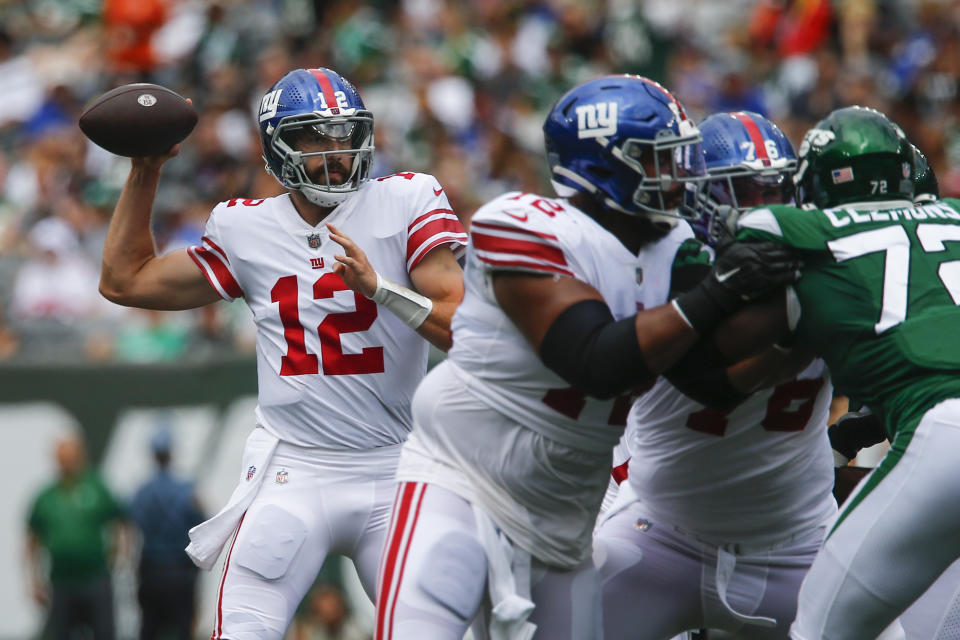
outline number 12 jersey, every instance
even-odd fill
[[[207,223],[202,244],[187,251],[222,297],[228,301],[241,297],[247,302],[257,327],[258,423],[282,440],[298,445],[338,449],[366,449],[403,442],[411,426],[410,405],[413,392],[427,368],[428,343],[393,314],[348,287],[332,269],[343,248],[331,239],[324,223],[331,222],[356,243],[383,277],[412,288],[409,274],[432,249],[445,245],[461,253],[467,236],[435,179],[426,174],[402,173],[369,181],[314,228],[300,217],[288,194],[266,199],[236,199],[216,205]]]

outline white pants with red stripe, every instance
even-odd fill
[[[484,537],[482,519],[490,523],[475,505],[453,492],[433,483],[401,482],[398,492],[378,582],[375,640],[459,640],[473,623],[475,637],[497,640],[516,640],[531,637],[554,640],[596,640],[602,638],[598,575],[590,559],[570,571],[547,566],[510,544],[500,533],[498,539],[504,545],[492,550],[489,536]],[[535,604],[531,614],[524,604]],[[522,623],[529,612],[528,624]]]
[[[212,640],[269,640],[282,638],[299,603],[312,585],[328,553],[339,553],[353,560],[364,588],[372,600],[375,591],[376,577],[396,488],[395,471],[401,445],[368,450],[336,451],[301,447],[281,442],[265,471],[264,483],[241,521],[236,537],[226,557],[219,592]]]

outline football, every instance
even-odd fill
[[[134,83],[118,87],[102,95],[89,105],[80,116],[79,127],[90,140],[99,146],[117,155],[129,157],[153,156],[163,154],[190,134],[197,122],[197,114],[193,106],[177,93],[159,85],[146,83]]]

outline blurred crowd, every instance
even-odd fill
[[[932,161],[943,196],[960,196],[960,3],[956,0],[551,0],[353,0],[0,0],[0,285],[0,360],[157,362],[253,349],[252,324],[243,305],[218,304],[186,315],[128,310],[110,305],[97,294],[100,254],[109,217],[129,164],[87,142],[75,125],[85,104],[116,85],[154,81],[193,99],[201,118],[178,158],[166,166],[154,214],[154,233],[163,252],[198,242],[208,213],[217,202],[234,197],[265,197],[282,191],[265,171],[252,113],[264,90],[291,68],[329,66],[356,83],[376,121],[376,176],[406,169],[436,174],[464,222],[481,202],[507,189],[548,192],[540,126],[551,103],[573,84],[602,73],[638,73],[663,82],[697,119],[718,110],[750,109],[774,119],[797,145],[805,130],[835,107],[852,104],[874,106],[891,116]]]

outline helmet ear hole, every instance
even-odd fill
[[[601,179],[608,179],[615,175],[613,171],[607,168],[596,165],[591,165],[586,169],[595,177]]]

